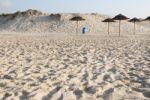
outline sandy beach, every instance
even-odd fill
[[[150,13],[150,0],[74,0],[4,0],[0,0],[0,100],[150,100]]]
[[[92,35],[59,35],[55,34],[47,35],[0,35],[0,100],[150,100],[150,36],[139,35],[121,36],[123,37],[114,36]]]

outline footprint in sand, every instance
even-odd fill
[[[75,96],[76,94],[76,99],[78,100],[82,97],[83,91],[78,89],[74,91]]]
[[[62,87],[57,87],[55,88],[46,95],[47,96],[42,97],[42,100],[50,100],[53,96],[53,95],[59,91]]]
[[[150,99],[150,91],[148,92],[144,92],[143,94],[145,97]]]

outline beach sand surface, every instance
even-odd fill
[[[7,34],[1,34],[0,37],[0,100],[150,100],[150,35],[135,35],[123,36],[119,37],[116,35],[102,36],[104,35],[79,35],[53,34],[37,35]]]

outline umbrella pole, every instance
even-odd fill
[[[77,35],[78,29],[78,20],[77,23],[76,33]]]
[[[119,37],[120,35],[121,29],[120,28],[121,24],[121,20],[119,20]]]
[[[134,23],[134,36],[135,34],[135,21]]]
[[[110,23],[108,21],[108,36],[109,34],[109,25]]]

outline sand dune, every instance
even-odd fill
[[[5,100],[71,100],[149,100],[150,98],[150,45],[150,41],[149,36],[126,36],[118,38],[117,36],[113,36],[109,37],[108,36],[86,35],[58,35],[53,35],[0,35],[0,76],[0,99]]]
[[[68,20],[77,15],[84,17],[86,20],[79,23],[79,28],[77,33],[80,34],[81,34],[82,27],[84,27],[84,26],[88,28],[88,34],[107,34],[107,23],[103,23],[102,20],[104,20],[106,18],[110,17],[110,16],[99,14],[87,14],[69,13],[51,14],[46,14],[36,10],[28,10],[24,12],[17,12],[13,14],[4,14],[0,15],[0,30],[6,31],[26,33],[47,33],[51,32],[56,33],[76,33],[76,22],[71,22]],[[128,22],[123,20],[121,28],[121,33],[124,34],[133,34],[133,23]],[[136,27],[136,33],[138,34],[142,34],[149,33],[150,31],[148,27],[146,27],[150,25],[149,24],[148,22],[144,22],[144,24],[137,24]],[[110,24],[110,28],[111,34],[117,34],[118,32],[118,22],[117,22]]]

